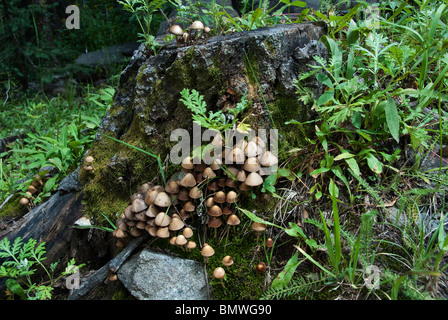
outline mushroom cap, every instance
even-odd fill
[[[141,236],[142,232],[140,228],[139,230],[137,227],[135,227],[130,230],[130,234],[135,237],[137,237]]]
[[[228,178],[227,180],[226,178],[226,186],[231,188],[235,188],[239,185],[238,184],[236,180],[232,178]]]
[[[183,221],[181,219],[177,218],[172,218],[170,223],[169,224],[169,230],[174,231],[176,231],[182,229],[185,225]]]
[[[222,137],[221,133],[218,132],[214,137],[212,141],[211,140],[211,145],[216,146],[220,146],[221,148],[222,144],[223,146],[224,140]]]
[[[273,246],[274,242],[272,238],[267,238],[265,242],[266,247],[272,248],[271,247]]]
[[[240,170],[237,167],[233,166],[227,166],[227,171],[225,173],[228,177],[233,179],[236,178],[237,175]]]
[[[174,25],[170,27],[169,30],[170,33],[175,35],[177,36],[181,36],[183,35],[183,31],[182,28],[178,25]]]
[[[187,212],[193,212],[195,209],[195,205],[190,201],[188,201],[188,202],[184,204],[183,209],[184,210]]]
[[[157,196],[159,192],[159,189],[154,187],[146,193],[145,198],[145,203],[148,205],[153,204],[155,199]]]
[[[203,193],[201,189],[200,189],[196,186],[192,188],[189,193],[189,197],[193,199],[197,199],[201,197],[202,197]]]
[[[155,220],[155,224],[158,226],[163,227],[167,227],[171,222],[171,217],[169,216],[164,212],[159,212],[156,217]]]
[[[21,197],[23,198],[20,198],[19,203],[22,205],[27,205],[29,203],[29,199],[25,197]]]
[[[204,26],[202,22],[197,20],[195,21],[194,21],[190,27],[190,29],[195,30],[200,30],[204,29]]]
[[[247,177],[245,181],[245,184],[252,187],[260,185],[263,183],[263,179],[262,178],[259,174],[255,172],[251,172]]]
[[[146,215],[147,216],[151,218],[155,218],[160,211],[154,204],[150,204],[148,208],[145,213]]]
[[[224,203],[226,198],[226,194],[222,191],[218,191],[213,197],[213,200],[218,203]]]
[[[210,197],[206,199],[205,203],[208,208],[211,208],[215,203],[213,199],[213,197]]]
[[[188,241],[186,245],[187,250],[188,249],[192,249],[196,248],[197,245],[196,242],[192,241]]]
[[[231,256],[227,255],[229,256],[225,256],[222,260],[222,264],[225,266],[231,266],[234,262]]]
[[[216,191],[220,189],[218,184],[217,181],[212,181],[208,183],[207,184],[207,189],[211,190],[212,191]]]
[[[114,229],[113,235],[114,237],[119,239],[124,238],[127,236],[125,232],[121,229],[116,229],[115,231]]]
[[[208,210],[208,214],[213,217],[217,217],[222,215],[222,210],[218,205],[214,205]]]
[[[221,168],[220,165],[222,164],[222,160],[220,158],[216,158],[216,160],[215,158],[211,164],[210,163],[210,168],[215,171],[220,169]]]
[[[256,222],[254,221],[251,226],[253,230],[258,231],[258,232],[266,230],[266,225],[262,223]]]
[[[227,206],[224,206],[223,210],[222,208],[222,213],[225,215],[230,215],[232,213],[232,209]]]
[[[88,163],[92,163],[94,160],[95,159],[91,156],[87,156],[85,159],[86,162]]]
[[[247,176],[245,171],[244,170],[240,170],[237,175],[236,178],[238,181],[243,182],[246,180]]]
[[[257,136],[250,140],[253,141],[260,147],[263,148],[265,148],[266,144],[264,140],[261,137]]]
[[[171,205],[171,200],[169,196],[163,191],[164,192],[159,192],[157,196],[154,201],[154,204],[160,207],[167,207]]]
[[[29,185],[27,189],[27,191],[31,192],[31,194],[33,194],[37,192],[37,190],[33,185]]]
[[[132,208],[130,209],[134,212],[139,212],[147,209],[148,207],[149,206],[145,203],[144,199],[140,198],[136,198],[132,203]]]
[[[227,224],[230,225],[236,225],[240,224],[241,221],[240,220],[237,215],[233,214],[232,214],[228,217],[227,222]]]
[[[208,244],[204,244],[201,250],[201,255],[205,257],[208,257],[213,256],[213,255],[215,252],[213,248],[209,245]]]
[[[259,273],[264,273],[266,270],[266,264],[263,262],[259,262],[256,267],[256,271]]]
[[[190,227],[186,227],[186,229],[185,227],[182,233],[185,238],[189,238],[193,235],[193,231]]]
[[[245,182],[241,183],[239,186],[239,190],[242,191],[246,191],[251,190],[252,187],[247,185]]]
[[[196,184],[196,180],[192,173],[187,173],[182,179],[179,184],[185,187],[194,187]]]
[[[129,206],[125,208],[124,213],[126,219],[130,220],[134,220],[134,214],[132,210],[132,205],[129,205]]]
[[[248,157],[245,162],[243,168],[245,170],[249,172],[255,172],[259,170],[260,168],[260,163],[256,157]]]
[[[238,200],[238,194],[234,191],[232,190],[228,192],[226,196],[226,202],[230,204],[232,204],[236,201]]]
[[[213,276],[217,279],[223,279],[225,275],[225,270],[221,267],[217,267],[213,272]]]
[[[179,192],[179,186],[177,182],[173,180],[174,181],[170,181],[165,188],[165,191],[172,194],[175,194]]]
[[[226,164],[230,164],[234,163],[239,164],[243,164],[246,158],[244,152],[241,148],[235,147],[231,152],[227,152],[226,155],[225,160]]]
[[[225,187],[226,185],[226,180],[228,179],[224,178],[219,178],[217,182],[217,185],[220,187]]]
[[[181,246],[186,244],[187,243],[187,239],[181,234],[179,235],[178,235],[175,241],[176,244]]]
[[[189,156],[188,156],[182,160],[181,164],[182,168],[187,169],[193,169],[194,167],[194,165],[191,157]]]
[[[146,222],[142,221],[139,221],[138,223],[137,221],[136,228],[140,229],[144,230],[142,229],[145,229],[146,225]]]
[[[168,227],[162,227],[157,229],[156,236],[162,238],[169,238],[170,235]]]
[[[189,195],[187,194],[189,194],[188,190],[184,189],[182,189],[182,191],[181,189],[177,195],[177,199],[181,201],[188,201],[189,199]]]
[[[208,223],[208,227],[213,228],[217,228],[221,226],[222,224],[222,220],[220,218],[216,217],[211,217],[213,218],[209,219]]]
[[[266,151],[263,155],[260,160],[260,164],[263,166],[267,167],[272,166],[278,163],[278,158],[271,152],[270,151]]]
[[[244,151],[245,151],[245,155],[248,157],[254,157],[258,155],[261,152],[259,147],[255,141],[253,140],[252,140],[248,142]]]
[[[124,220],[119,220],[116,225],[118,229],[122,229],[120,230],[124,231],[128,230],[128,226]]]
[[[206,178],[212,178],[216,177],[216,174],[211,167],[206,167],[203,172],[203,177]]]
[[[210,27],[206,26],[205,25],[204,30],[205,33],[209,33],[211,31]]]
[[[154,226],[150,226],[148,224],[145,228],[145,229],[151,236],[156,237],[157,235],[158,227]]]
[[[174,236],[170,238],[169,242],[171,245],[175,245],[176,243],[177,236]]]
[[[137,192],[142,195],[143,199],[145,197],[146,193],[154,187],[154,185],[150,182],[148,182],[143,184],[138,188]]]

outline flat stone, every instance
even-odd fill
[[[181,258],[159,252],[146,248],[123,264],[117,274],[118,278],[134,297],[140,300],[209,300],[205,269],[202,263],[195,261]]]

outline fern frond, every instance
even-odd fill
[[[314,277],[298,276],[290,281],[286,286],[277,288],[271,288],[263,293],[260,299],[263,300],[279,300],[294,296],[300,296],[301,299],[309,294],[309,293],[316,285],[324,283],[327,280],[323,274],[314,274]]]

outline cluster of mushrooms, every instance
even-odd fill
[[[39,176],[40,175],[36,175],[33,180],[31,184],[28,186],[27,191],[26,191],[24,196],[22,196],[19,200],[19,204],[23,206],[27,206],[29,210],[31,205],[32,207],[32,202],[35,197],[42,191],[42,188],[44,184],[42,180]]]
[[[179,187],[176,181],[171,181],[165,188],[159,185],[154,185],[149,182],[142,185],[135,194],[131,195],[129,204],[121,215],[116,225],[117,229],[113,232],[113,236],[117,239],[117,246],[123,245],[122,239],[130,235],[134,237],[140,237],[144,231],[153,237],[160,238],[170,238],[170,244],[181,246],[183,250],[190,251],[196,247],[196,242],[189,240],[193,234],[193,229],[186,225],[185,221],[194,208],[188,209],[188,212],[184,210],[177,211],[176,206],[178,202],[176,198],[179,191]]]
[[[210,27],[206,26],[200,21],[194,21],[187,30],[183,30],[178,24],[174,25],[169,28],[169,32],[175,36],[176,41],[178,49],[181,45],[188,46],[194,44],[198,44],[200,39],[204,39],[205,43],[207,43],[208,35],[210,31]]]
[[[192,228],[186,225],[186,220],[194,213],[201,217],[203,223],[216,233],[216,229],[222,226],[230,228],[239,224],[240,220],[235,209],[241,195],[264,182],[263,175],[267,175],[278,162],[277,157],[269,151],[265,151],[265,145],[262,139],[255,137],[249,141],[243,139],[232,148],[226,147],[222,136],[218,133],[210,144],[222,152],[213,158],[213,162],[209,165],[202,161],[197,161],[189,156],[185,157],[181,163],[182,171],[168,182],[165,187],[146,183],[139,188],[138,192],[131,196],[130,202],[118,221],[114,236],[119,240],[129,235],[136,237],[147,231],[152,237],[163,238],[170,238],[170,243],[181,247],[185,250],[190,250],[196,247],[196,243],[188,239],[192,236]],[[266,225],[254,222],[251,227],[258,234],[266,229]]]

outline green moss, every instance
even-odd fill
[[[0,218],[19,218],[28,212],[26,208],[26,206],[20,205],[19,201],[22,196],[17,194],[16,194],[4,205],[0,211]]]
[[[275,56],[276,54],[276,46],[271,42],[269,38],[266,38],[263,42],[263,43],[266,47],[268,51],[269,51],[271,55]]]

